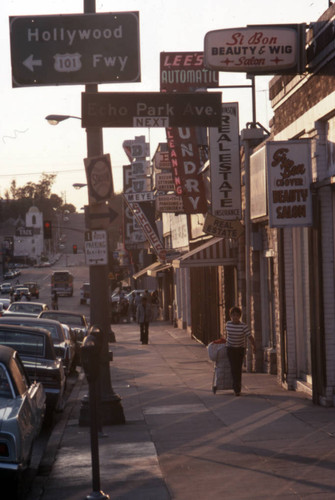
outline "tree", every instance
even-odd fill
[[[51,219],[54,211],[67,210],[70,212],[76,212],[75,207],[70,204],[64,204],[63,199],[56,194],[52,193],[52,187],[56,179],[56,174],[50,174],[42,173],[39,183],[34,183],[30,181],[21,187],[18,187],[15,180],[12,181],[9,189],[5,191],[5,199],[2,203],[1,222],[11,217],[17,218],[20,214],[23,217],[30,207],[34,205],[42,212],[45,219]]]

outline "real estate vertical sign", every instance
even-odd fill
[[[211,212],[215,217],[227,220],[241,219],[241,195],[239,141],[239,127],[238,106],[238,102],[222,103],[221,127],[217,128],[209,128],[210,153],[211,197]]]

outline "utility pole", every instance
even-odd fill
[[[100,358],[100,408],[101,424],[118,424],[125,423],[124,415],[120,397],[114,393],[111,381],[109,365],[110,360],[108,343],[109,337],[112,333],[110,323],[108,273],[108,265],[90,265],[89,270],[91,295],[90,300],[90,321],[91,325],[99,325],[103,333],[102,346]],[[87,143],[87,158],[103,155],[103,132],[101,127],[89,127],[86,129]],[[89,422],[89,408],[88,399],[86,396],[82,402],[82,406],[80,412],[79,423],[86,426]],[[95,0],[84,0],[84,14],[96,14],[96,9]],[[88,93],[98,93],[98,84],[87,84],[84,89]]]

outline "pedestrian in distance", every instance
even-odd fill
[[[152,292],[151,297],[152,316],[152,321],[156,321],[158,319],[159,313],[159,300],[158,291],[156,290]]]
[[[235,306],[229,310],[230,320],[226,322],[227,353],[230,364],[233,381],[233,387],[235,395],[239,396],[241,392],[242,374],[242,368],[245,351],[245,342],[247,338],[249,340],[255,353],[255,342],[248,325],[241,321],[242,312],[240,308]]]
[[[151,306],[148,302],[147,297],[142,296],[141,301],[137,308],[136,315],[136,320],[138,324],[139,322],[140,328],[140,340],[142,344],[148,344],[149,336],[149,324],[152,318]]]
[[[54,310],[58,310],[58,296],[57,291],[54,291],[52,294],[52,309]]]
[[[141,294],[140,292],[136,292],[136,294],[134,298],[134,309],[133,320],[136,321],[137,308],[141,302]]]

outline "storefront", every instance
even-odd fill
[[[178,327],[187,328],[196,339],[207,345],[211,341],[219,337],[225,321],[224,307],[228,305],[234,305],[237,293],[237,281],[236,277],[237,259],[237,249],[231,240],[225,240],[221,238],[212,238],[191,250],[172,262],[175,272],[175,288],[177,308]]]

